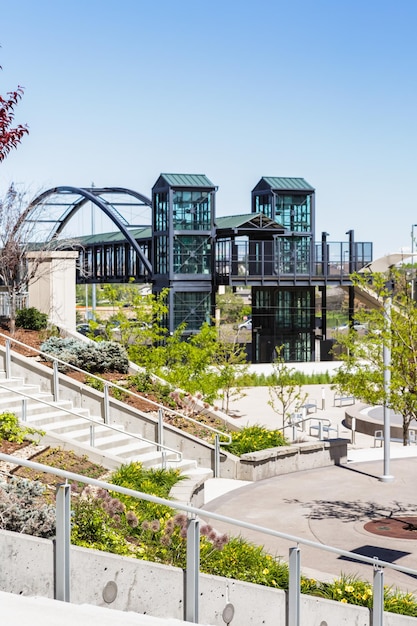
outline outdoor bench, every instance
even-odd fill
[[[339,405],[340,407],[344,405],[345,404],[355,404],[356,398],[353,396],[334,395],[334,406],[335,406]]]
[[[322,434],[323,435],[327,435],[327,438],[329,438],[331,432],[336,432],[338,438],[339,434],[339,429],[331,426],[332,425],[330,425],[311,424],[309,428],[309,432],[310,436],[312,435],[312,431],[317,431],[317,433],[320,437],[320,430]]]
[[[314,412],[317,412],[317,402],[315,401],[310,401],[300,406],[301,409],[305,409],[306,413],[308,414],[310,410],[314,410]]]
[[[380,442],[382,447],[384,440],[384,434],[383,430],[375,430],[374,435],[374,447],[376,447],[377,442]],[[408,436],[407,445],[417,444],[417,435],[415,430],[409,430]],[[403,443],[403,438],[395,438],[391,437],[389,442]]]

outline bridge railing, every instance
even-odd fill
[[[164,449],[164,423],[166,414],[176,416],[189,423],[200,427],[206,431],[212,432],[214,449],[214,464],[213,468],[214,476],[218,478],[220,471],[220,445],[227,446],[233,441],[230,434],[207,424],[204,424],[180,411],[168,407],[135,392],[128,388],[81,369],[55,356],[37,349],[0,332],[0,336],[5,342],[5,371],[8,378],[12,378],[12,364],[11,345],[15,344],[40,356],[46,361],[52,362],[53,368],[52,386],[51,392],[56,403],[60,398],[60,378],[59,365],[82,374],[99,382],[103,389],[103,412],[102,417],[105,424],[109,424],[110,410],[110,389],[116,389],[120,392],[138,398],[142,402],[149,405],[158,414],[158,434],[157,441],[153,442],[159,448]],[[198,438],[198,434],[194,435]]]
[[[199,623],[199,605],[200,595],[199,586],[200,568],[199,515],[237,527],[259,532],[263,535],[284,539],[293,545],[289,548],[289,585],[287,593],[287,626],[301,626],[301,546],[305,546],[369,565],[373,568],[373,607],[371,613],[371,626],[384,626],[384,572],[386,568],[407,574],[414,578],[417,576],[417,570],[401,566],[373,557],[369,557],[285,533],[206,510],[201,509],[175,501],[175,510],[187,512],[186,558],[187,566],[185,572],[184,594],[185,620],[192,623]],[[55,581],[55,599],[70,603],[71,589],[71,511],[70,506],[71,488],[68,481],[74,481],[149,502],[173,507],[172,501],[145,493],[59,469],[9,455],[0,453],[0,461],[30,468],[38,472],[43,472],[60,477],[65,480],[65,484],[58,485],[56,496],[56,532],[54,557]]]
[[[9,294],[4,292],[0,292],[0,317],[10,318],[10,299]],[[16,308],[17,310],[25,308],[27,306],[28,294],[24,294],[16,297]]]

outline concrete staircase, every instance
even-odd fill
[[[125,431],[124,426],[114,424],[107,426],[101,417],[91,415],[87,409],[75,408],[70,401],[54,402],[52,394],[41,392],[39,386],[24,383],[22,378],[6,378],[5,373],[0,371],[0,412],[14,412],[21,420],[25,413],[25,424],[43,431],[58,444],[71,442],[82,448],[83,453],[94,452],[105,458],[109,467],[115,467],[134,461],[140,461],[144,467],[151,468],[161,467],[162,455],[156,443],[145,441]],[[202,489],[204,481],[214,475],[211,469],[198,467],[196,461],[191,459],[178,460],[178,455],[173,451],[165,450],[165,467],[179,469],[185,478],[174,487],[171,495],[174,499],[186,502],[191,502],[193,495]]]

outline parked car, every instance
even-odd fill
[[[352,326],[353,329],[358,332],[362,334],[366,334],[368,330],[368,325],[354,320]],[[346,332],[350,329],[349,324],[345,324],[334,329],[338,332]]]
[[[76,331],[81,334],[85,336],[87,336],[91,333],[95,336],[99,336],[105,334],[103,326],[99,326],[93,330],[91,328],[89,324],[87,323],[81,323],[77,325],[76,326]]]
[[[250,317],[249,319],[242,323],[238,326],[238,330],[246,329],[247,330],[251,331],[252,329],[252,320]]]

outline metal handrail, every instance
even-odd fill
[[[142,401],[146,402],[157,409],[161,409],[164,411],[177,416],[200,426],[216,435],[229,438],[227,442],[222,442],[222,445],[229,445],[232,440],[231,435],[225,432],[208,425],[204,424],[176,410],[149,399],[111,381],[109,381],[66,362],[51,354],[44,352],[8,336],[0,332],[0,336],[6,340],[11,341],[44,357],[46,360],[54,362],[54,361],[97,380],[105,386],[113,387],[123,392],[138,398]]]
[[[293,432],[293,439],[295,439],[296,431],[299,425],[305,423],[309,421],[314,420],[319,422],[318,428],[319,432],[318,433],[319,439],[322,439],[322,424],[327,422],[329,429],[331,425],[331,421],[329,418],[319,417],[311,415],[306,417],[292,422],[284,426],[282,430],[284,432],[286,428],[292,428]],[[338,433],[339,431],[338,427],[335,429]]]
[[[11,377],[10,352],[10,345],[12,341],[17,344],[33,351],[33,352],[42,356],[47,360],[53,362],[54,367],[53,374],[54,400],[58,402],[59,396],[59,386],[58,363],[99,381],[103,384],[104,390],[104,421],[107,425],[109,410],[109,397],[108,390],[110,386],[148,403],[158,409],[158,443],[154,442],[158,447],[158,451],[163,445],[163,418],[166,411],[183,419],[196,424],[207,430],[212,432],[214,436],[214,477],[220,477],[220,437],[223,437],[222,445],[226,446],[231,444],[232,438],[230,434],[219,430],[211,426],[203,424],[184,414],[147,398],[136,393],[117,384],[85,371],[53,355],[44,352],[8,336],[0,332],[0,337],[5,338],[6,362],[6,374]],[[228,441],[223,441],[225,437]]]
[[[199,551],[195,549],[195,541],[189,541],[188,529],[194,531],[191,522],[196,522],[198,531],[198,516],[211,519],[286,540],[297,545],[290,549],[288,603],[288,625],[300,626],[300,613],[299,609],[301,589],[299,544],[371,565],[374,569],[374,583],[372,621],[372,626],[382,626],[384,602],[383,568],[387,568],[417,577],[417,570],[373,557],[369,557],[293,535],[285,533],[206,510],[202,510],[187,504],[175,501],[175,509],[184,511],[191,516],[187,533],[187,560],[186,583],[186,612],[190,621],[198,624],[198,597]],[[136,498],[173,508],[173,503],[169,500],[88,477],[6,454],[0,453],[0,460],[58,476],[66,480],[72,480]],[[67,590],[58,599],[69,601],[70,578],[71,570],[69,562],[70,530],[70,507],[67,499],[66,506],[59,506],[59,488],[57,494],[57,513],[56,558],[68,555],[63,567],[56,569],[57,579],[55,588]],[[70,496],[69,484],[60,486],[67,489],[68,499]],[[188,567],[188,563],[192,563],[194,567]],[[66,542],[66,546],[57,544]],[[195,593],[189,593],[191,588]],[[191,536],[195,539],[195,533]]]
[[[98,422],[93,418],[81,414],[76,411],[61,406],[57,403],[50,402],[41,398],[27,394],[4,385],[0,384],[0,389],[4,389],[23,398],[25,400],[32,400],[50,407],[64,412],[90,422],[90,426],[103,426],[114,431],[131,437],[157,447],[158,450],[162,448],[166,453],[166,451],[174,453],[177,457],[171,461],[176,463],[180,463],[184,457],[181,452],[164,445],[145,438],[140,435],[124,430],[120,429],[113,425],[102,422]],[[90,443],[91,447],[94,447],[94,431],[90,436]],[[22,410],[23,414],[26,410]],[[26,422],[26,419],[21,420]]]

